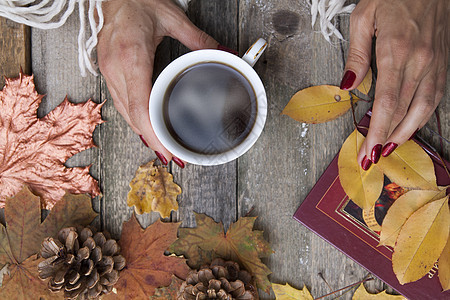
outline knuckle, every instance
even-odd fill
[[[393,92],[385,92],[380,98],[379,100],[382,108],[387,111],[389,111],[391,112],[396,110],[398,105],[398,99],[397,95]]]
[[[125,41],[123,41],[118,43],[117,51],[118,61],[124,66],[129,66],[135,64],[138,60],[139,48],[140,48],[138,44],[133,43],[129,43]]]
[[[409,106],[410,105],[402,102],[399,102],[396,109],[396,115],[397,115],[402,119],[406,116]]]
[[[419,47],[416,51],[415,60],[417,65],[421,67],[422,68],[424,68],[430,65],[433,61],[435,56],[435,52],[433,48],[429,46],[425,45]]]
[[[433,97],[429,96],[425,97],[424,97],[417,107],[417,112],[421,115],[425,116],[427,115],[433,110],[434,106],[434,101]]]
[[[359,48],[351,47],[349,50],[348,59],[347,63],[351,63],[359,65],[364,65],[369,63],[370,59],[368,54],[360,49]]]
[[[204,45],[208,42],[209,38],[209,35],[206,33],[200,30],[199,35],[199,41],[198,39],[199,45]]]

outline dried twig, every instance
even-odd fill
[[[373,280],[373,278],[372,277],[368,277],[368,278],[366,277],[371,275],[367,275],[364,279],[352,284],[342,288],[334,291],[325,295],[322,296],[314,299],[314,300],[318,300],[326,297],[337,293],[341,291],[346,289],[351,288],[367,281]]]

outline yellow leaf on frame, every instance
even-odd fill
[[[370,90],[372,83],[372,70],[370,67],[365,77],[361,83],[356,89],[362,93],[366,95],[367,95]]]
[[[173,182],[173,178],[172,174],[168,173],[167,168],[154,165],[154,160],[146,164],[139,167],[134,178],[130,183],[131,190],[128,192],[127,201],[128,206],[135,206],[135,210],[137,214],[148,213],[152,211],[159,212],[163,218],[169,218],[172,210],[178,210],[178,203],[176,199],[179,194],[181,194],[181,188]]]
[[[342,187],[351,200],[364,210],[370,210],[378,198],[382,191],[384,181],[384,177],[382,172],[376,165],[371,167],[367,172],[363,170],[357,160],[357,154],[365,138],[362,134],[355,130],[347,139],[344,143],[340,151],[338,161],[339,177]]]
[[[406,298],[400,295],[391,295],[386,293],[386,291],[382,291],[382,292],[375,294],[369,294],[362,283],[355,292],[352,298],[352,300],[372,300],[370,299],[377,300],[402,300],[402,299],[406,300]]]
[[[313,124],[326,122],[334,119],[342,115],[351,108],[350,94],[336,86],[326,85],[320,85],[307,88],[296,93],[291,99],[282,112],[282,114],[286,115],[300,122],[313,123]],[[354,104],[360,99],[353,95]]]
[[[438,262],[438,274],[441,285],[444,291],[446,291],[450,289],[450,236],[448,237],[447,243],[443,250]]]
[[[307,289],[305,285],[302,290],[298,290],[292,287],[288,284],[283,285],[279,284],[276,284],[272,283],[272,288],[275,294],[276,298],[276,300],[313,300],[313,298],[308,289]]]
[[[418,144],[411,140],[405,143],[387,157],[382,157],[377,165],[381,168],[389,179],[404,188],[409,189],[434,190],[438,190],[433,162],[430,157]]]
[[[396,241],[401,228],[409,217],[422,206],[432,201],[445,197],[446,191],[445,187],[442,191],[416,190],[412,190],[399,197],[392,205],[387,212],[382,224],[379,245],[385,245],[394,247]]]
[[[399,233],[392,258],[393,270],[401,284],[403,284],[415,281],[426,275],[440,256],[447,242],[449,234],[450,218],[450,214],[448,202],[449,196],[429,203],[423,206],[410,216],[403,226]]]

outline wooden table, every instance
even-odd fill
[[[325,84],[338,85],[341,79],[348,42],[329,45],[316,28],[312,30],[307,0],[193,0],[187,14],[195,24],[217,39],[223,45],[239,50],[241,55],[259,37],[265,38],[270,45],[255,67],[266,87],[268,99],[268,118],[263,134],[253,148],[238,160],[215,167],[204,167],[189,165],[183,170],[172,163],[169,168],[183,191],[179,198],[180,210],[172,215],[171,221],[181,221],[183,226],[195,226],[193,211],[206,214],[228,225],[254,208],[250,215],[258,217],[255,227],[264,231],[275,252],[266,262],[273,273],[269,278],[276,283],[288,283],[298,288],[306,284],[315,298],[362,279],[368,272],[293,219],[293,214],[340,148],[343,142],[353,129],[351,112],[327,124],[311,125],[296,122],[280,113],[295,91],[314,85]],[[82,78],[78,69],[77,40],[79,22],[75,13],[61,29],[45,31],[32,29],[32,68],[39,93],[46,95],[39,110],[39,116],[44,116],[61,102],[67,94],[72,102],[83,102],[90,98],[98,102],[108,99],[102,113],[106,123],[95,129],[94,138],[98,147],[76,155],[67,162],[68,167],[92,164],[91,173],[100,181],[103,197],[94,199],[94,207],[101,214],[97,224],[119,238],[123,222],[129,218],[133,211],[126,203],[129,184],[139,166],[156,157],[152,151],[144,146],[115,109],[103,78],[90,76]],[[167,38],[158,49],[155,76],[173,59],[188,51],[176,41]],[[443,100],[439,108],[444,136],[449,139],[450,119],[449,101]],[[140,221],[144,228],[159,218],[159,213],[140,215]],[[343,35],[348,38],[349,16],[338,18]],[[381,281],[376,280],[366,284],[373,293],[387,287]],[[437,139],[430,137],[425,129],[418,133],[437,146]],[[357,115],[362,117],[369,104],[358,104]],[[428,126],[436,130],[434,118]],[[262,294],[262,299],[274,299],[273,295],[269,296]],[[342,299],[350,299],[352,292],[344,295]],[[448,144],[444,156],[449,159]]]

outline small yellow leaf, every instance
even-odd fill
[[[292,287],[288,284],[283,285],[279,284],[276,284],[272,283],[272,288],[275,294],[276,298],[276,300],[313,300],[313,298],[308,289],[307,289],[305,285],[302,290],[298,290]]]
[[[445,197],[446,190],[445,187],[442,191],[417,190],[413,190],[406,193],[398,198],[389,209],[382,223],[379,245],[385,245],[394,247],[396,241],[401,228],[409,217],[422,206],[432,201]]]
[[[381,193],[383,187],[384,177],[382,172],[376,165],[371,167],[367,172],[363,170],[357,160],[357,154],[364,140],[363,135],[356,130],[347,138],[341,149],[338,160],[339,176],[342,187],[351,200],[364,210],[370,210],[375,203]]]
[[[181,193],[181,188],[173,182],[173,175],[167,172],[167,168],[154,165],[154,160],[142,166],[136,171],[136,175],[130,183],[131,190],[128,194],[127,201],[128,206],[135,206],[135,210],[137,214],[147,213],[154,211],[159,212],[163,218],[168,218],[172,210],[178,210],[178,204],[176,200],[177,196]]]
[[[341,90],[340,87],[328,85],[321,85],[307,88],[296,93],[291,99],[282,112],[282,113],[300,122],[311,123],[323,123],[334,119],[344,114],[347,110],[351,108],[351,104],[349,92]],[[360,99],[355,96],[353,98],[354,104]]]
[[[433,266],[441,254],[447,242],[449,234],[450,218],[450,214],[448,202],[449,196],[429,203],[423,206],[410,216],[403,226],[399,233],[392,258],[393,270],[401,284],[415,281],[423,277]]]
[[[438,264],[438,274],[441,285],[444,291],[449,290],[450,288],[450,236],[447,241],[447,243],[439,259]]]
[[[406,300],[406,298],[400,295],[391,295],[386,293],[386,291],[382,291],[382,292],[375,294],[369,294],[362,283],[357,290],[355,292],[352,298],[352,300],[368,300],[372,299],[377,300],[399,300],[404,299]]]
[[[434,190],[438,190],[433,162],[430,157],[418,144],[411,140],[405,143],[394,151],[390,156],[381,158],[377,165],[381,168],[389,179],[404,188],[411,189]]]
[[[361,83],[356,89],[362,93],[367,95],[370,90],[372,83],[372,71],[370,67],[365,77]]]

